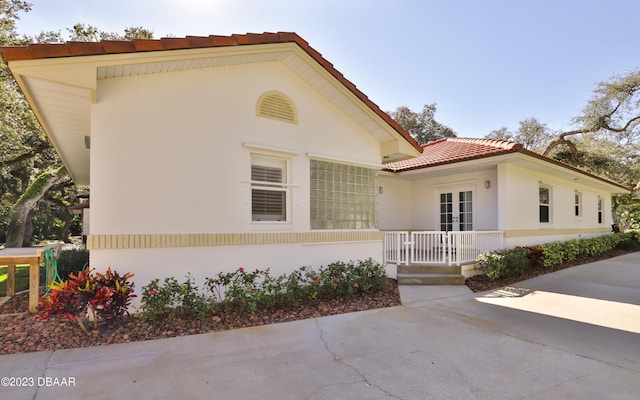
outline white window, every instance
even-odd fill
[[[286,222],[288,209],[289,197],[289,190],[287,170],[287,160],[279,158],[252,154],[251,159],[251,182],[252,204],[252,221],[277,221]]]
[[[582,215],[582,193],[576,191],[574,197],[574,213],[575,217],[581,217]]]
[[[551,188],[546,186],[539,186],[539,223],[551,223]]]
[[[603,198],[599,196],[598,195],[597,208],[598,206],[597,213],[598,224],[603,224],[604,220],[603,219]]]

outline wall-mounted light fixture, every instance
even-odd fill
[[[381,186],[380,185],[378,190],[380,195],[381,194],[383,193],[383,187]]]
[[[487,189],[489,189],[491,186],[491,182],[490,180],[486,180],[484,183],[484,187]]]
[[[90,149],[90,147],[91,137],[89,136],[84,136],[84,141],[86,149]]]

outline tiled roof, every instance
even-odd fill
[[[518,143],[506,141],[475,138],[445,138],[440,140],[432,142],[422,146],[423,150],[420,156],[410,159],[386,164],[384,168],[396,172],[408,170],[425,168],[475,159],[516,152],[524,148]]]
[[[212,35],[208,36],[188,36],[183,38],[135,39],[128,41],[105,40],[100,42],[69,42],[61,44],[31,44],[27,46],[0,47],[0,53],[5,63],[18,60],[23,60],[113,54],[159,51],[179,50],[201,48],[252,45],[282,43],[295,43],[390,126],[420,152],[420,145],[396,122],[384,112],[351,82],[344,77],[334,66],[297,34],[292,32],[285,32],[269,33],[265,32],[260,34],[252,33],[223,36]]]
[[[411,159],[385,164],[385,170],[395,172],[423,169],[443,165],[514,153],[520,153],[567,169],[572,171],[618,187],[631,192],[631,187],[619,183],[596,175],[571,165],[526,149],[521,143],[499,140],[476,138],[446,138],[422,145],[423,150],[421,155]]]

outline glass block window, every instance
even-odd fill
[[[362,167],[318,160],[310,160],[310,219],[311,229],[375,229],[377,225],[377,197],[375,191],[375,182],[376,170]]]

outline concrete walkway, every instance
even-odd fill
[[[154,399],[169,398],[194,399],[496,399],[638,399],[640,393],[640,252],[557,272],[523,282],[503,290],[473,294],[465,286],[427,287],[400,287],[404,306],[224,332],[143,342],[70,350],[0,356],[0,377],[23,377],[34,381],[32,387],[0,387],[0,399]]]

